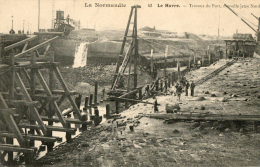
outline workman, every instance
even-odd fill
[[[154,111],[155,113],[159,112],[158,108],[158,104],[157,99],[155,99],[154,106]]]
[[[190,85],[191,92],[191,96],[194,96],[195,83],[192,81]]]
[[[178,99],[179,102],[180,100],[180,99],[182,91],[182,86],[178,83],[176,86],[176,92]]]
[[[186,80],[185,87],[185,96],[188,96],[188,90],[190,86],[189,82],[187,81]]]

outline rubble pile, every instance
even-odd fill
[[[83,82],[92,85],[97,81],[99,84],[100,85],[107,85],[111,83],[113,78],[114,77],[110,77],[113,76],[115,69],[116,66],[114,65],[98,65],[100,66],[94,65],[96,66],[88,65],[87,66],[79,68],[71,68],[69,67],[65,68],[65,67],[61,69],[62,75],[63,73],[64,78],[69,84],[70,86],[74,88],[75,85],[79,82]]]

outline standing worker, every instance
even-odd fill
[[[191,92],[191,96],[194,96],[195,83],[192,81],[190,85]]]
[[[185,87],[185,96],[188,96],[188,90],[190,86],[189,82],[187,81],[186,80]]]
[[[158,103],[156,98],[155,97],[154,107],[154,111],[155,113],[159,112],[158,107]]]
[[[180,99],[182,91],[182,86],[179,84],[177,84],[176,87],[176,93],[178,97],[179,102],[180,100]]]

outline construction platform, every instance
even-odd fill
[[[55,142],[60,142],[62,138],[53,136],[53,131],[66,132],[67,141],[71,139],[71,135],[75,134],[77,128],[71,128],[71,124],[83,124],[86,120],[82,119],[81,113],[73,98],[77,93],[69,89],[59,69],[59,63],[54,62],[54,51],[52,46],[52,42],[60,37],[61,33],[51,33],[53,34],[36,35],[29,37],[8,45],[2,41],[0,43],[0,56],[1,60],[0,69],[0,141],[0,155],[2,164],[12,164],[14,160],[14,155],[18,156],[24,154],[26,163],[32,161],[36,155],[38,149],[35,145],[36,140],[41,141],[43,145],[47,146],[48,151],[52,150]],[[61,106],[66,98],[69,102],[70,112],[65,115]],[[72,114],[76,117],[66,116]],[[54,122],[57,123],[54,127]]]

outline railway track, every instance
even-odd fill
[[[202,78],[195,82],[195,85],[199,85],[207,81],[212,78],[218,74],[226,68],[230,66],[236,62],[236,61],[234,58],[233,60],[229,62],[217,69],[206,76]]]

